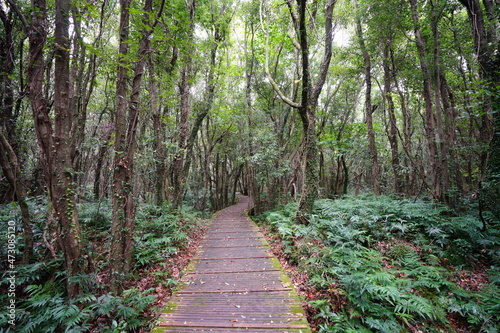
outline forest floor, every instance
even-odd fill
[[[180,281],[187,266],[197,251],[206,233],[209,222],[207,219],[200,228],[195,228],[190,232],[188,244],[172,257],[161,263],[141,272],[135,283],[135,287],[143,291],[153,288],[155,290],[156,300],[152,305],[147,315],[151,317],[153,323],[171,297],[175,286],[171,281]],[[333,295],[330,291],[318,290],[313,286],[307,273],[299,269],[289,261],[289,256],[286,252],[282,241],[279,236],[274,233],[264,225],[260,224],[259,227],[266,238],[274,255],[278,258],[283,268],[292,281],[296,291],[302,298],[302,305],[313,332],[317,332],[322,321],[317,318],[318,310],[310,301],[330,299],[334,308],[342,309],[345,304],[345,295]],[[487,263],[477,262],[474,269],[466,271],[458,269],[454,271],[452,267],[448,266],[450,270],[454,272],[452,281],[465,290],[479,291],[488,284]],[[450,323],[454,327],[454,332],[469,332],[464,324],[459,320],[449,317]],[[377,250],[383,253],[393,247],[395,243],[381,241],[377,243]],[[422,332],[415,328],[412,333]],[[162,275],[163,279],[157,279],[158,275]],[[141,333],[149,332],[147,330],[142,330]],[[392,242],[398,242],[395,238]],[[166,274],[154,274],[156,273],[168,273]]]
[[[318,290],[312,286],[307,272],[301,271],[293,264],[288,259],[289,255],[286,252],[282,240],[265,225],[259,225],[271,248],[272,253],[277,257],[293,284],[297,293],[301,296],[302,302],[302,307],[313,332],[320,331],[319,325],[323,322],[317,318],[318,310],[311,302],[323,299],[331,299],[335,308],[341,309],[345,303],[344,295],[333,295],[325,291]],[[488,278],[488,264],[484,262],[477,262],[473,270],[469,271],[455,270],[454,282],[460,287],[466,290],[473,291],[480,291],[490,282]],[[454,332],[463,333],[471,332],[460,321],[453,318],[449,318],[452,326],[455,328]],[[379,242],[378,247],[386,247],[391,248],[394,244]],[[422,333],[421,330],[415,329],[410,333]]]
[[[169,281],[180,281],[186,268],[197,251],[201,242],[204,237],[210,220],[205,220],[200,228],[193,228],[188,235],[189,240],[185,247],[180,250],[173,256],[165,260],[165,262],[159,263],[148,269],[141,271],[136,281],[135,287],[142,291],[154,288],[155,290],[156,299],[149,309],[147,316],[151,317],[152,321],[156,321],[158,314],[165,306],[171,297],[176,286]],[[168,273],[159,275],[165,277],[162,279],[157,279],[157,272]],[[142,329],[139,333],[145,333],[151,330]]]
[[[167,280],[159,281],[155,276],[155,272],[166,272],[167,279],[173,279],[179,281],[182,277],[185,269],[189,264],[194,255],[196,254],[208,228],[208,221],[206,221],[201,228],[195,228],[189,235],[190,240],[184,248],[172,257],[167,259],[164,263],[160,263],[140,273],[135,286],[142,291],[154,288],[156,293],[156,300],[152,305],[148,314],[154,321],[158,315],[158,311],[163,309],[172,296],[175,286],[170,285]],[[316,300],[329,298],[333,295],[328,295],[321,291],[316,290],[309,282],[309,277],[306,272],[299,271],[296,266],[290,263],[284,249],[281,239],[264,226],[259,226],[270,246],[273,253],[279,260],[283,268],[291,280],[297,293],[301,296],[302,302],[302,307],[313,332],[319,331],[320,320],[315,317],[318,311],[310,302]],[[484,285],[488,282],[486,265],[479,265],[476,269],[471,272],[457,272],[456,277],[456,283],[465,289],[472,290],[481,290]],[[454,323],[457,332],[468,332],[460,328],[460,323]],[[342,299],[339,297],[336,304],[338,308],[342,308]],[[145,333],[150,331],[144,329],[139,333]],[[386,243],[379,246],[388,246]]]
[[[163,263],[159,263],[148,269],[141,271],[135,283],[131,281],[134,286],[142,291],[154,288],[156,296],[156,300],[151,306],[148,313],[146,315],[152,318],[152,321],[156,320],[159,311],[163,309],[171,298],[176,286],[171,284],[167,281],[172,280],[180,281],[187,267],[198,250],[208,228],[209,220],[202,224],[202,228],[194,228],[188,236],[190,239],[186,246],[173,256],[167,259]],[[259,226],[270,246],[273,253],[278,259],[286,273],[291,280],[297,293],[301,295],[302,305],[313,332],[317,330],[318,320],[314,318],[316,312],[314,307],[309,302],[313,300],[324,298],[324,295],[312,288],[308,282],[309,278],[305,272],[299,272],[297,268],[288,262],[280,239],[273,235],[263,226]],[[162,272],[168,274],[161,274],[166,277],[160,280],[156,278],[157,272]],[[144,333],[149,332],[149,329],[142,329],[139,333]]]

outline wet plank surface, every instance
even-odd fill
[[[250,208],[248,197],[240,197],[240,202],[217,213],[213,220],[197,255],[183,278],[183,287],[172,298],[158,320],[154,333],[213,332],[222,333],[254,332],[258,333],[297,332],[307,333],[311,332],[297,296],[290,282],[278,261],[272,254],[266,241],[253,222],[246,216],[245,211]]]

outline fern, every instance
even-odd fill
[[[372,329],[374,329],[378,331],[379,332],[401,332],[403,328],[401,326],[398,322],[384,319],[368,317],[365,320],[366,324]]]
[[[134,238],[135,244],[135,257],[136,267],[139,268],[146,266],[150,266],[162,261],[176,253],[180,248],[184,247],[188,238],[187,233],[192,226],[196,224],[194,215],[190,213],[182,213],[182,217],[178,215],[171,214],[168,207],[158,207],[154,205],[142,205],[137,215],[137,226]],[[193,221],[188,223],[180,223],[181,217]]]
[[[123,296],[119,297],[108,293],[103,295],[98,298],[96,303],[91,306],[92,310],[100,316],[106,317],[110,320],[111,326],[118,327],[126,327],[132,330],[144,324],[147,319],[143,316],[144,310],[152,304],[155,300],[155,296],[150,294],[153,290],[140,291],[136,289],[130,289],[123,292]],[[103,327],[102,331],[107,331]]]
[[[46,285],[31,285],[26,287],[25,290],[30,296],[28,300],[21,303],[18,313],[20,313],[16,327],[16,332],[28,333],[33,332],[49,332],[58,331],[61,327],[64,332],[86,332],[90,327],[89,321],[93,314],[89,307],[79,307],[76,300],[68,302],[62,291],[58,291],[55,285],[51,284]]]
[[[347,196],[340,200],[318,200],[308,226],[296,226],[293,221],[293,212],[290,205],[285,209],[265,214],[267,222],[284,241],[285,250],[309,275],[311,283],[318,288],[329,289],[333,285],[343,288],[339,292],[347,298],[348,302],[339,313],[332,313],[328,300],[312,303],[318,310],[318,318],[323,320],[319,332],[407,332],[410,327],[423,326],[433,327],[430,331],[454,331],[447,318],[453,315],[470,324],[469,328],[476,331],[497,332],[500,327],[498,319],[500,296],[496,283],[500,282],[500,273],[490,279],[494,282],[481,293],[464,290],[452,282],[453,271],[439,265],[443,263],[470,263],[472,258],[486,258],[495,263],[500,261],[500,231],[493,227],[485,232],[480,231],[481,224],[475,217],[467,216],[456,218],[443,214],[448,208],[421,201],[397,200],[387,197]]]
[[[412,294],[406,293],[399,299],[394,309],[394,313],[410,314],[414,316],[418,316],[423,319],[427,319],[436,320],[437,318],[436,309],[429,301],[422,297],[417,296]]]

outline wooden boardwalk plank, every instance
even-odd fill
[[[250,255],[254,258],[257,257],[272,256],[271,251],[266,247],[238,247],[207,247],[203,248],[200,252],[199,258],[201,259],[218,258],[216,259],[227,258],[249,258],[248,255],[249,251],[251,251]]]
[[[219,239],[206,239],[202,242],[201,247],[205,247],[226,246],[262,246],[264,241],[262,238],[259,238],[255,237],[253,238],[240,239],[235,238]]]
[[[240,202],[217,213],[214,218],[196,256],[184,276],[182,286],[172,298],[158,320],[156,328],[152,332],[157,333],[210,332],[223,333],[253,332],[257,333],[298,332],[307,333],[311,332],[300,303],[291,283],[277,260],[272,254],[263,236],[253,222],[244,213],[249,207],[248,197],[240,197]]]

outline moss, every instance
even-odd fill
[[[163,328],[155,328],[151,330],[151,333],[162,333],[166,330]]]
[[[286,275],[280,262],[276,257],[269,258],[272,268],[279,270],[279,280],[283,287],[291,287],[290,293],[294,300],[288,304],[288,313],[292,314],[289,324],[294,325],[308,325],[307,319],[301,305],[299,298],[294,289],[291,279]],[[173,312],[177,308],[178,304],[175,302],[169,301],[162,313],[167,314]],[[188,272],[193,272],[196,270],[196,266],[199,261],[195,257],[184,271],[184,275]],[[309,327],[302,329],[287,329],[287,332],[308,333],[312,333]],[[267,241],[263,236],[260,239],[262,246],[270,247]],[[158,327],[151,332],[156,333],[164,332],[165,328]],[[185,288],[187,284],[183,283],[176,287],[177,291]],[[254,224],[256,231],[258,228],[253,220],[248,217],[247,212],[245,212],[245,217]],[[161,323],[161,316],[158,322]],[[212,216],[215,217],[217,213]],[[170,326],[169,330],[173,328]]]
[[[298,318],[295,320],[290,322],[290,324],[295,325],[308,325],[307,319],[303,310],[301,302],[299,301],[299,297],[294,288],[291,280],[288,275],[284,271],[282,265],[276,257],[274,257],[269,259],[273,267],[280,270],[280,281],[284,287],[291,287],[290,293],[296,300],[289,305],[289,312]],[[297,330],[295,332],[309,333],[311,332],[310,328]],[[294,332],[295,330],[289,330],[290,332]]]
[[[198,254],[196,254],[195,257],[192,258],[188,265],[184,270],[182,274],[183,276],[187,273],[189,272],[193,272],[195,271],[195,267],[199,260]]]
[[[168,301],[162,313],[170,313],[174,311],[178,306],[179,305],[175,302],[171,301]]]

